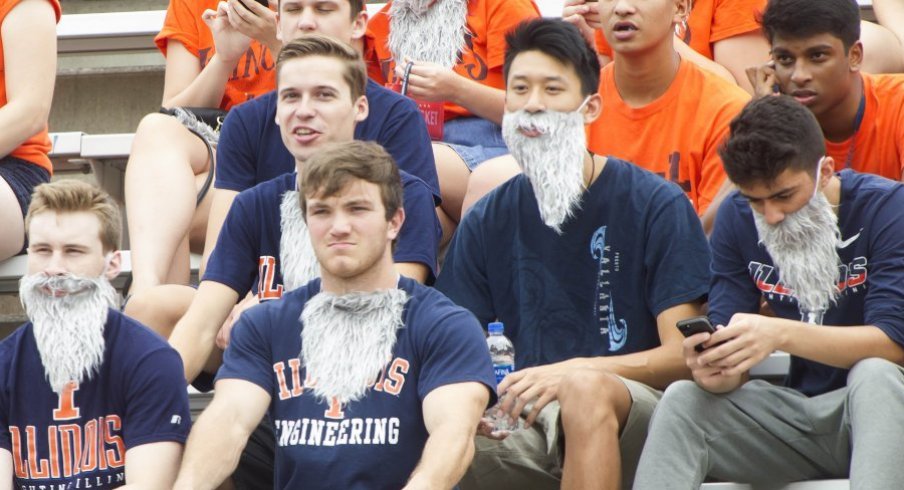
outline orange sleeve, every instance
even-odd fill
[[[718,152],[719,147],[728,135],[730,130],[729,125],[732,119],[741,111],[748,100],[749,96],[738,87],[736,93],[711,94],[707,99],[713,105],[721,105],[713,111],[714,117],[708,134],[703,135],[706,139],[699,183],[697,209],[698,215],[702,216],[713,201],[724,181],[725,175],[723,164]],[[705,77],[716,77],[706,72]],[[728,87],[733,90],[737,87]]]
[[[391,55],[386,45],[389,35],[389,20],[388,11],[391,3],[387,2],[382,9],[369,19],[366,29],[364,44],[363,57],[368,69],[368,76],[379,84],[385,86],[391,78],[388,73],[392,66]]]
[[[201,42],[199,30],[199,24],[203,22],[200,17],[202,12],[209,7],[209,1],[171,0],[168,7],[163,27],[154,40],[159,50],[166,56],[167,52],[167,45],[170,40],[178,41],[190,52],[196,57],[200,58],[199,50]],[[206,25],[202,26],[207,29]]]
[[[758,16],[766,6],[766,0],[717,0],[713,13],[709,43],[714,43],[721,40],[761,29],[758,20]]]
[[[595,46],[598,53],[600,55],[606,56],[611,59],[612,57],[612,50],[604,36],[602,30],[595,30]]]
[[[490,0],[487,7],[487,64],[490,69],[501,67],[504,63],[506,45],[505,40],[505,35],[523,21],[540,17],[540,12],[533,0]]]

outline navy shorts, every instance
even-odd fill
[[[29,206],[34,188],[39,185],[50,181],[50,176],[47,170],[33,163],[17,158],[10,156],[0,158],[0,179],[3,179],[11,188],[17,200],[24,218]],[[27,241],[22,249],[23,253],[27,245]]]

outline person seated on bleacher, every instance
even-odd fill
[[[132,271],[131,293],[135,293],[160,284],[187,284],[189,277],[189,249],[200,250],[204,242],[207,216],[211,200],[206,190],[210,183],[213,153],[219,116],[205,125],[185,117],[154,113],[144,117],[137,128],[125,174],[125,197],[130,239]],[[252,0],[171,0],[163,28],[155,39],[158,47],[166,57],[166,72],[162,105],[169,110],[180,107],[227,109],[274,88],[274,57],[281,44],[276,38],[275,13]]]
[[[904,167],[904,75],[871,75],[860,71],[865,48],[859,40],[860,28],[858,6],[850,0],[771,0],[762,17],[763,29],[772,44],[772,61],[765,65],[750,68],[749,75],[757,84],[757,96],[768,96],[779,92],[790,95],[811,110],[820,124],[825,140],[827,155],[832,157],[836,170],[850,168],[857,171],[877,174],[893,180],[902,180]]]
[[[434,129],[440,127],[442,137],[433,146],[442,197],[444,243],[449,239],[462,213],[462,204],[470,173],[486,160],[508,153],[500,131],[504,101],[504,79],[502,73],[505,34],[521,21],[541,16],[534,0],[390,0],[367,24],[365,59],[369,66],[369,76],[380,83],[407,89],[407,95],[416,100],[442,104],[441,116],[432,121]]]
[[[391,489],[454,488],[473,455],[474,429],[493,396],[494,376],[482,331],[473,316],[436,291],[398,274],[390,251],[405,218],[399,172],[391,157],[378,144],[351,141],[326,148],[308,160],[295,201],[310,230],[310,243],[292,242],[296,250],[312,247],[322,276],[241,316],[217,379],[215,396],[193,429],[175,489],[214,488],[236,468],[243,445],[266,413],[276,433],[276,474],[273,486],[262,481],[250,488],[311,489]],[[281,95],[289,66],[284,64],[279,75]]]
[[[904,185],[881,177],[845,169],[836,174],[833,158],[827,155],[819,125],[812,113],[786,95],[755,100],[732,122],[730,137],[721,151],[728,178],[739,188],[722,203],[711,239],[714,277],[709,296],[709,315],[718,330],[686,338],[683,353],[695,379],[670,385],[656,409],[637,475],[636,488],[699,488],[705,477],[760,484],[770,488],[797,480],[850,477],[852,489],[898,489],[904,479],[898,448],[904,437],[904,346],[904,291],[901,287],[904,269]],[[749,369],[778,349],[792,355],[785,388],[761,380],[747,381]],[[769,303],[776,317],[757,315],[762,298]]]
[[[675,31],[674,46],[681,56],[697,65],[736,83],[750,93],[754,90],[745,73],[747,66],[768,60],[769,46],[761,32],[756,17],[766,5],[766,0],[734,0],[730,2],[715,0],[689,0],[689,12],[678,25]],[[613,50],[603,34],[604,25],[599,22],[598,3],[585,0],[566,0],[562,17],[576,24],[588,38],[592,36],[603,66],[613,59]]]
[[[24,218],[34,186],[50,181],[52,166],[48,154],[52,147],[47,130],[47,121],[50,111],[56,73],[56,40],[55,25],[61,14],[59,0],[10,0],[0,2],[0,129],[0,227],[3,231],[0,241],[0,261],[22,252],[26,243]]]
[[[900,46],[904,46],[904,0],[872,0],[871,2],[874,13],[879,24],[891,31],[898,40]],[[904,64],[904,48],[899,52],[900,56],[899,62]]]
[[[99,188],[77,180],[65,180],[36,187],[25,222],[29,238],[27,275],[20,282],[19,294],[29,321],[0,343],[0,487],[7,489],[114,488],[127,484],[135,488],[166,489],[173,485],[191,420],[179,355],[151,330],[118,312],[119,296],[109,281],[119,274],[121,259],[118,249],[123,227],[118,204]]]
[[[497,389],[504,398],[501,409],[515,419],[521,416],[529,427],[512,433],[501,442],[478,436],[477,454],[461,488],[613,488],[630,483],[646,432],[646,424],[663,387],[688,374],[680,353],[681,334],[675,329],[675,322],[699,314],[709,283],[709,251],[699,220],[680,188],[626,161],[589,153],[584,128],[600,114],[601,100],[597,92],[599,69],[597,56],[575,27],[560,19],[542,19],[523,24],[507,36],[508,48],[504,64],[507,84],[503,134],[512,154],[525,171],[490,193],[464,216],[449,249],[436,287],[485,323],[499,319],[514,344],[516,371],[506,376]]]
[[[283,143],[276,120],[277,95],[275,90],[234,108],[224,122],[217,152],[217,169],[207,230],[207,236],[202,265],[202,277],[206,261],[215,244],[224,220],[237,193],[258,184],[295,170],[295,159]],[[369,113],[367,118],[355,126],[355,139],[376,141],[389,152],[402,170],[428,183],[438,203],[440,192],[430,141],[424,120],[414,103],[368,79],[365,95],[368,100]],[[280,38],[289,41],[308,34],[323,34],[352,45],[361,52],[367,16],[363,0],[334,0],[326,9],[322,0],[285,0],[280,2],[277,17]]]
[[[727,133],[729,122],[749,99],[749,95],[737,86],[680,57],[674,48],[674,26],[687,15],[688,0],[620,0],[616,2],[599,2],[598,8],[604,33],[615,53],[614,61],[602,68],[599,91],[602,101],[602,113],[590,126],[588,148],[596,154],[612,156],[629,161],[678,184],[686,193],[704,224],[704,230],[709,231],[715,211],[711,204],[718,199],[725,179],[717,149]],[[512,158],[496,159],[474,172],[470,183],[468,202],[473,203],[491,189],[520,170]]]

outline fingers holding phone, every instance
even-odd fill
[[[725,327],[715,329],[706,316],[701,316],[679,321],[676,325],[679,330],[685,337],[683,344],[683,350],[686,363],[698,385],[710,392],[719,393],[730,391],[740,385],[743,380],[743,376],[725,376],[724,367],[716,364],[701,361],[701,355],[709,353],[708,357],[713,357],[708,349],[718,347],[725,343],[725,339],[713,340],[712,336]]]
[[[775,64],[773,60],[761,65],[749,67],[746,70],[747,77],[754,89],[754,98],[759,98],[772,95],[778,95],[781,93],[780,88],[775,72]]]
[[[269,8],[268,0],[228,0],[229,20],[232,27],[243,34],[264,44],[271,48],[281,45],[276,38],[277,24],[275,12]]]

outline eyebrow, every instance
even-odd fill
[[[739,194],[744,198],[750,201],[760,201],[768,199],[772,199],[778,196],[789,192],[796,191],[799,187],[799,185],[795,185],[782,189],[767,196],[761,197],[757,197],[748,195],[739,190]]]
[[[544,81],[566,81],[565,77],[558,75],[550,75],[543,78]],[[526,80],[530,78],[529,76],[522,74],[513,74],[511,78],[514,80]]]

